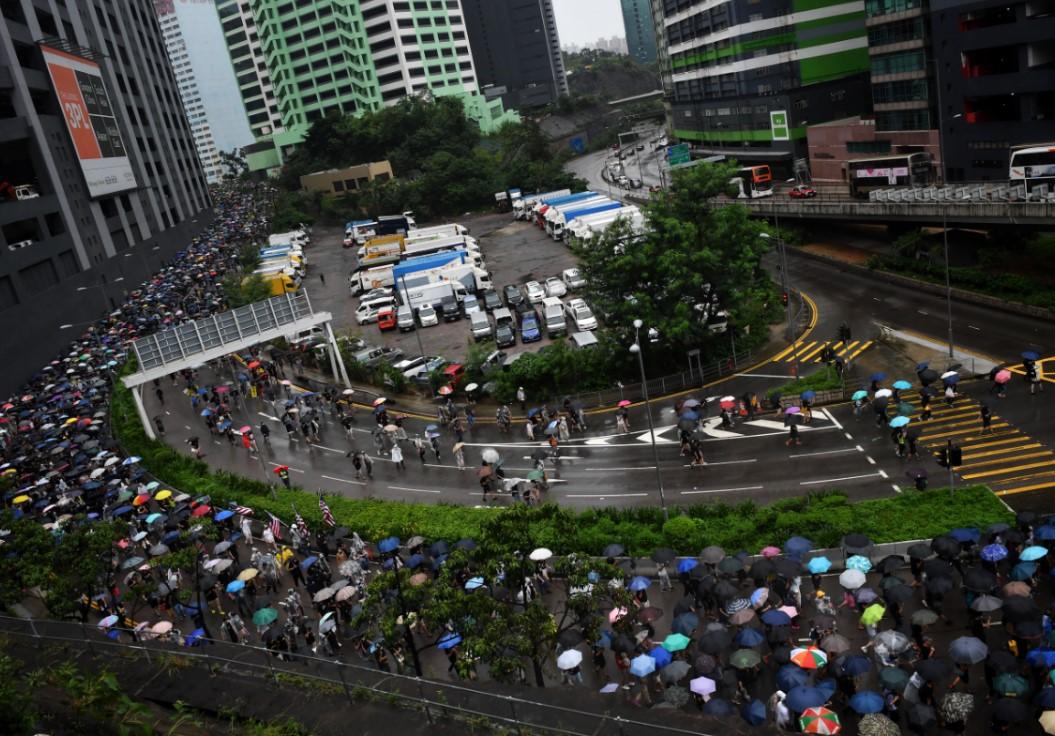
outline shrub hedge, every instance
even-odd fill
[[[879,542],[933,537],[958,527],[1013,521],[1013,515],[986,487],[970,486],[951,494],[938,490],[925,492],[907,491],[894,497],[851,503],[844,493],[832,492],[789,498],[770,505],[713,503],[672,509],[670,520],[665,522],[659,507],[605,508],[576,511],[549,504],[533,508],[477,508],[455,505],[434,505],[328,496],[326,500],[338,522],[371,540],[393,535],[405,538],[417,533],[431,540],[473,538],[497,548],[522,546],[524,542],[552,549],[556,554],[580,553],[597,554],[612,541],[623,544],[631,555],[648,555],[655,547],[668,546],[683,554],[695,555],[706,545],[717,544],[730,551],[743,549],[754,552],[769,544],[780,544],[792,535],[804,535],[820,547],[837,546],[843,535],[856,530]],[[165,444],[147,439],[136,414],[130,391],[118,382],[112,402],[112,423],[115,436],[127,453],[142,457],[142,465],[161,481],[192,495],[210,495],[215,501],[235,502],[253,507],[261,518],[267,511],[288,522],[294,506],[313,528],[322,523],[316,495],[210,469],[205,463],[180,453]],[[509,534],[510,521],[520,536]]]

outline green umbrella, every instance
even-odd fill
[[[539,470],[532,470],[527,474],[526,479],[530,481],[542,480],[544,476],[543,472]]]
[[[260,626],[266,626],[274,622],[278,617],[278,613],[275,609],[268,607],[257,610],[253,615],[252,620],[255,625]]]
[[[761,656],[757,651],[750,649],[741,649],[734,652],[730,657],[730,664],[738,669],[748,669],[761,663]]]
[[[910,679],[910,674],[898,667],[883,667],[878,674],[879,683],[884,687],[900,694],[906,687]]]
[[[916,407],[908,403],[903,402],[898,405],[898,413],[902,416],[910,416],[916,411]]]
[[[133,497],[133,493],[129,490],[124,490],[119,493],[114,502],[119,504],[129,500]]]
[[[867,607],[861,616],[861,623],[865,625],[874,625],[878,623],[885,614],[885,607],[877,603]]]
[[[993,682],[993,688],[998,693],[1010,697],[1021,697],[1027,694],[1030,689],[1028,681],[1023,677],[1019,675],[1011,673],[1004,673],[997,676]]]
[[[674,633],[667,636],[665,640],[661,643],[663,648],[670,652],[674,652],[681,651],[687,648],[691,642],[689,638],[679,633]]]

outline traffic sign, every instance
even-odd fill
[[[672,166],[691,162],[691,154],[689,144],[685,143],[667,147],[668,164]]]

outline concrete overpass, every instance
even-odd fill
[[[837,220],[861,223],[870,222],[880,223],[903,222],[924,225],[941,225],[943,221],[952,226],[995,225],[1038,226],[1055,227],[1055,202],[935,202],[875,202],[821,195],[815,198],[803,200],[792,200],[779,195],[753,200],[736,200],[746,205],[756,216],[808,220]]]

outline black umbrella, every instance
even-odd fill
[[[867,549],[873,546],[873,543],[866,535],[858,533],[851,533],[844,536],[842,540],[842,546],[847,549]]]
[[[909,557],[914,559],[921,560],[926,559],[932,555],[933,553],[931,546],[923,543],[917,543],[909,547],[908,552]]]
[[[715,596],[722,601],[736,596],[738,592],[738,588],[730,582],[726,580],[720,580],[715,586],[713,591]]]
[[[634,651],[637,644],[625,635],[620,634],[611,643],[611,649],[616,652],[624,652],[629,653]]]
[[[743,561],[736,557],[726,557],[719,562],[717,566],[718,571],[723,573],[730,574],[736,573],[744,569]]]
[[[1043,631],[1042,623],[1038,620],[1028,620],[1019,622],[1014,625],[1014,633],[1019,637],[1025,639],[1037,639],[1042,635]]]
[[[913,596],[913,589],[908,585],[902,583],[886,589],[884,596],[889,603],[896,604],[900,604],[910,600]]]
[[[1025,541],[1025,535],[1019,529],[1010,529],[1003,533],[1004,545],[1021,544]]]
[[[813,625],[820,629],[830,629],[835,625],[836,621],[835,617],[827,614],[816,614],[812,619]]]
[[[708,590],[714,586],[715,578],[707,572],[707,567],[698,565],[688,572],[689,578],[697,581],[697,587],[704,590]]]
[[[695,660],[694,664],[697,672],[704,675],[714,671],[717,666],[717,662],[715,658],[708,654],[700,654]]]
[[[1029,525],[1034,523],[1037,518],[1037,514],[1032,511],[1020,511],[1016,516],[1016,522],[1020,525]]]
[[[606,557],[617,557],[622,555],[625,549],[622,545],[614,543],[606,546],[602,552],[602,556]]]
[[[1018,659],[1009,650],[990,650],[987,660],[988,666],[993,669],[995,673],[1016,673],[1020,671],[1022,666]]]
[[[793,560],[781,556],[772,559],[771,561],[777,574],[785,578],[794,578],[802,573],[802,564]]]
[[[891,574],[903,567],[905,563],[904,558],[899,555],[888,555],[881,560],[875,565],[874,569],[883,574]]]
[[[778,665],[784,665],[790,663],[792,647],[791,647],[785,643],[775,646],[771,646],[771,660]]]
[[[674,551],[668,548],[657,548],[651,555],[652,560],[658,563],[670,563],[675,559],[675,555]]]
[[[953,538],[948,536],[940,536],[933,539],[931,545],[932,550],[939,556],[950,559],[959,556],[961,549],[960,542]]]
[[[935,595],[943,595],[954,588],[954,583],[950,578],[942,576],[928,578],[925,585],[928,592]]]
[[[924,733],[937,724],[936,712],[932,707],[919,703],[915,703],[908,708],[906,713],[908,722],[912,727]]]
[[[557,638],[559,644],[565,649],[569,649],[576,646],[584,640],[583,632],[576,628],[570,628],[560,632]]]
[[[925,680],[933,682],[949,678],[953,674],[954,667],[951,661],[943,658],[930,658],[916,663],[915,668],[916,672]]]
[[[755,579],[762,579],[772,574],[775,570],[774,564],[769,560],[761,557],[752,564],[749,572],[750,576]],[[729,559],[737,559],[735,558],[726,558]]]
[[[939,379],[939,375],[935,370],[927,368],[921,371],[917,374],[920,381],[924,386],[933,383]]]
[[[1005,723],[1017,723],[1029,720],[1032,716],[1031,709],[1027,704],[1019,700],[1011,698],[1002,698],[993,705],[993,714],[995,718]]]
[[[924,562],[923,570],[928,577],[952,577],[953,573],[953,566],[946,561],[939,559],[931,559]]]
[[[1004,599],[1003,612],[1003,616],[1004,620],[1014,623],[1040,619],[1041,612],[1036,603],[1030,598],[1020,596],[1014,596]]]
[[[963,585],[967,590],[978,593],[985,593],[990,591],[997,586],[996,576],[988,570],[980,568],[969,568],[964,572],[963,579]]]
[[[695,611],[695,598],[691,596],[683,596],[675,605],[673,611],[673,617],[676,618],[682,614]]]
[[[713,630],[705,633],[697,640],[698,649],[702,652],[708,654],[718,654],[730,646],[732,640],[728,632],[723,630],[721,631]]]

